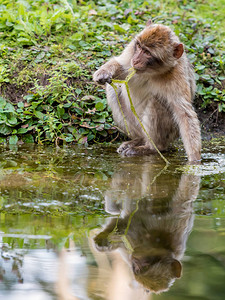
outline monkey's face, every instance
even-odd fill
[[[163,257],[156,255],[158,256],[153,256],[143,257],[137,256],[139,257],[132,256],[132,266],[133,270],[136,280],[142,284],[146,288],[156,293],[168,290],[168,289],[173,283],[176,278],[180,278],[182,269],[181,263],[177,260],[171,257]]]
[[[151,49],[150,49],[143,44],[142,45],[138,39],[136,41],[135,48],[135,52],[133,57],[131,61],[131,63],[134,68],[137,72],[142,72],[147,70],[148,69],[154,69],[158,67],[156,66],[160,66],[163,65],[163,61],[158,58],[152,54]]]
[[[131,60],[131,64],[137,72],[151,72],[155,73],[157,72],[162,73],[163,71],[167,71],[175,65],[177,60],[182,56],[183,52],[183,45],[177,42],[174,38],[173,33],[167,26],[159,25],[148,25],[142,32],[135,40],[135,45],[134,54]]]

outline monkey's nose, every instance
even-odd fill
[[[141,71],[145,70],[145,67],[141,61],[137,59],[132,59],[131,62],[131,66],[137,71]]]

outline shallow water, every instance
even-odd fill
[[[57,149],[49,147],[28,146],[0,147],[0,299],[9,300],[31,299],[38,300],[58,299],[62,300],[89,299],[126,300],[175,299],[224,299],[225,294],[225,141],[204,145],[202,164],[197,166],[187,166],[184,151],[166,154],[170,164],[167,168],[159,156],[131,158],[121,158],[116,152],[116,147],[73,147]]]

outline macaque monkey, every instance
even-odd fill
[[[108,103],[112,110],[114,120],[118,127],[124,132],[126,132],[126,128],[123,115],[118,104],[116,93],[109,83],[114,79],[124,80],[129,73],[129,70],[132,66],[136,72],[128,83],[132,101],[138,116],[149,135],[159,150],[164,151],[168,149],[169,144],[175,140],[180,134],[190,163],[201,159],[201,138],[199,121],[192,105],[196,87],[194,73],[185,53],[183,45],[175,34],[169,27],[159,24],[153,24],[148,20],[145,29],[132,40],[124,50],[120,56],[112,58],[96,71],[93,76],[93,80],[99,84],[106,84],[106,90]],[[118,97],[126,120],[130,135],[131,140],[121,144],[117,151],[123,155],[127,156],[138,155],[146,155],[157,152],[131,110],[129,100],[126,89],[124,85],[117,85],[118,89]]]
[[[94,239],[96,249],[100,252],[112,253],[119,251],[133,273],[135,279],[146,289],[156,293],[167,291],[176,279],[180,278],[182,274],[182,265],[181,261],[184,255],[187,239],[193,225],[193,214],[192,203],[196,199],[199,190],[200,178],[194,175],[183,174],[171,177],[166,174],[162,174],[153,181],[158,171],[151,162],[136,166],[128,164],[121,167],[119,172],[115,173],[112,180],[111,189],[106,192],[105,199],[105,207],[106,211],[117,216],[111,218],[102,231],[97,234]]]

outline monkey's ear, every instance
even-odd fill
[[[173,260],[171,264],[172,272],[175,278],[180,278],[181,276],[182,266],[180,262],[178,260],[174,259]]]
[[[146,27],[151,25],[153,23],[151,19],[149,19],[146,24]]]
[[[176,43],[174,46],[174,51],[173,56],[177,59],[179,59],[182,55],[184,51],[184,47],[182,43]]]

